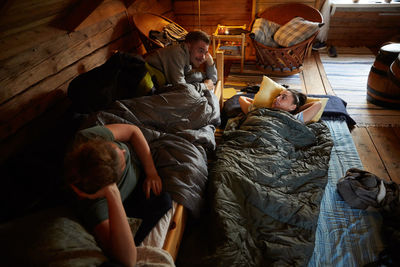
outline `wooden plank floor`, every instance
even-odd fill
[[[391,180],[400,184],[400,127],[356,127],[351,130],[352,136],[365,170],[372,172],[382,179]],[[295,87],[299,86],[302,90],[308,94],[334,94],[323,67],[318,52],[313,52],[304,62],[303,72],[299,74],[301,79]],[[252,83],[260,83],[261,79],[258,72],[250,67],[245,70],[246,74],[251,76],[246,81]],[[225,87],[234,86],[242,87],[247,86],[245,82],[236,81],[231,79],[231,82],[228,82]],[[246,58],[248,66],[252,66],[252,58]],[[229,73],[230,64],[228,63],[226,68]],[[229,74],[225,73],[228,75],[226,80],[229,80]]]
[[[384,179],[391,180],[400,184],[400,127],[360,127],[356,126],[351,132],[354,141],[365,170],[369,171]],[[327,78],[318,54],[313,52],[312,55],[305,60],[304,69],[302,73],[307,93],[321,93],[321,85],[326,94],[330,94],[334,93]]]

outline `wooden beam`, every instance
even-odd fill
[[[104,0],[92,0],[90,1],[79,1],[74,7],[68,16],[66,17],[65,22],[65,28],[70,31],[74,31],[77,30],[78,26],[91,14]]]
[[[256,0],[252,0],[252,9],[251,16],[251,20],[252,22],[257,14],[256,13],[256,2],[257,2]]]
[[[164,250],[168,251],[174,260],[175,261],[177,257],[179,249],[180,244],[182,239],[186,224],[188,213],[186,209],[180,204],[178,204],[174,215],[168,231],[166,237],[163,247]]]
[[[124,3],[119,0],[94,0],[90,1],[80,1],[75,7],[72,11],[67,17],[67,20],[63,28],[69,31],[77,31],[107,19],[115,15],[127,10]]]
[[[218,82],[215,91],[215,93],[219,100],[220,108],[222,109],[223,105],[223,101],[224,81],[224,52],[222,51],[217,51],[216,54],[216,58],[217,76]]]

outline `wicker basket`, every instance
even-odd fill
[[[139,13],[134,15],[133,20],[134,23],[139,32],[139,36],[141,40],[147,51],[147,52],[151,52],[153,50],[164,47],[158,42],[157,42],[149,37],[149,31],[154,30],[161,32],[163,31],[164,27],[171,23],[175,24],[178,27],[183,30],[185,29],[180,26],[173,21],[167,18],[160,15],[149,13]]]
[[[257,67],[267,74],[270,74],[278,76],[288,76],[298,73],[302,70],[302,66],[304,59],[311,47],[313,41],[319,32],[317,32],[306,40],[300,43],[290,47],[280,47],[278,48],[268,47],[252,39],[251,40],[256,52],[256,61]],[[289,3],[271,6],[262,12],[252,21],[250,29],[251,29],[256,18],[263,18],[277,23],[281,25],[285,24],[295,17],[302,17],[307,20],[321,23],[323,20],[321,13],[316,9],[307,5],[299,3]]]

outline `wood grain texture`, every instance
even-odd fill
[[[389,8],[384,11],[374,11],[370,10],[358,11],[354,9],[350,9],[345,11],[337,10],[331,18],[328,39],[328,43],[338,46],[379,46],[385,42],[389,41],[394,36],[400,34],[400,12],[392,10]]]
[[[65,98],[69,82],[81,72],[89,71],[103,63],[108,59],[113,50],[129,51],[134,48],[131,34],[126,35],[111,43],[107,46],[97,50],[89,55],[84,57],[75,63],[71,65],[54,75],[48,77],[28,90],[23,94],[19,95],[10,101],[0,106],[0,140],[5,138],[15,133],[25,124],[33,120],[37,117],[56,104],[59,98]],[[54,94],[54,91],[58,91],[58,94]]]
[[[391,180],[399,184],[400,184],[400,141],[395,132],[392,128],[386,127],[379,128],[375,127],[369,127],[368,132],[383,162]]]
[[[163,246],[163,249],[169,252],[174,260],[175,261],[177,257],[179,250],[180,243],[182,239],[183,236],[186,223],[188,212],[182,205],[178,205],[174,215],[171,223],[170,228],[167,233],[166,239]]]
[[[312,56],[306,56],[303,63],[303,71],[301,76],[304,81],[305,87],[305,93],[310,94],[326,94],[325,88],[321,78],[320,79],[320,75],[307,75],[310,74],[319,74],[318,64],[315,64],[315,60],[314,55],[310,55]]]
[[[366,127],[355,127],[351,133],[360,158],[365,170],[373,173],[379,177],[388,181],[390,181],[390,178],[385,168],[385,166],[372,140]]]
[[[28,53],[19,57],[6,60],[5,64],[10,69],[4,68],[5,72],[0,74],[0,85],[2,89],[0,92],[0,98],[2,103],[7,100],[24,91],[31,86],[39,82],[50,75],[54,75],[67,66],[73,63],[83,56],[89,54],[130,30],[127,20],[122,24],[117,26],[122,16],[107,21],[108,26],[99,31],[93,32],[93,36],[84,35],[84,39],[77,35],[77,40],[72,39],[71,42],[55,42],[52,40],[47,44],[34,51],[26,51]],[[30,59],[30,54],[39,55],[32,62]]]

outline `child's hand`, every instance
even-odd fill
[[[154,194],[158,196],[161,193],[162,189],[162,183],[161,178],[157,175],[159,174],[155,174],[153,175],[147,176],[143,184],[143,189],[146,195],[146,198],[149,199],[150,197],[150,190],[152,190]]]
[[[75,185],[70,185],[71,187],[78,196],[82,198],[95,199],[99,198],[106,197],[107,193],[112,190],[118,190],[116,183],[112,183],[112,184],[107,185],[102,188],[95,193],[91,194],[86,193],[77,188]]]

